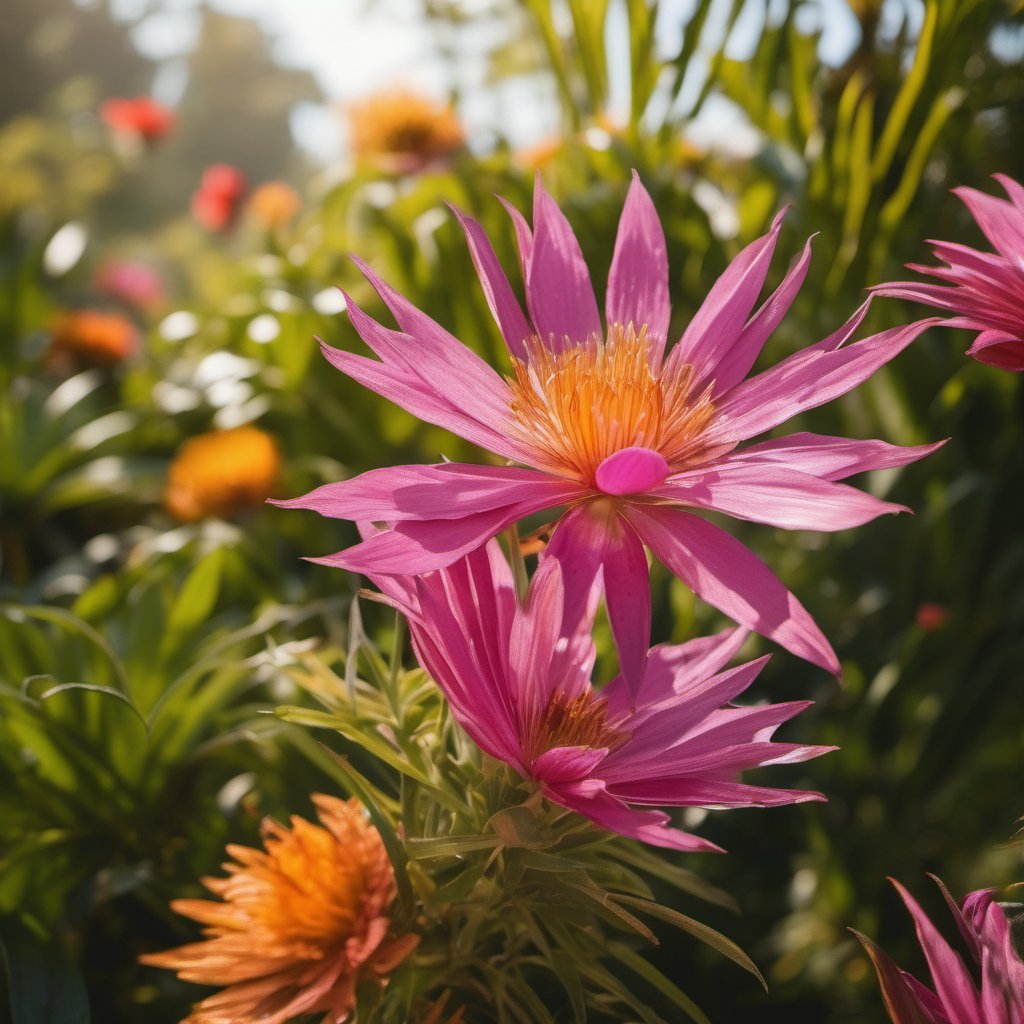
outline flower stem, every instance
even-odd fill
[[[517,594],[520,603],[524,603],[529,580],[516,525],[512,524],[506,532],[510,562],[514,575]]]

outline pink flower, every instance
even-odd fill
[[[108,297],[116,299],[130,306],[145,310],[160,306],[164,301],[164,290],[162,278],[155,270],[146,264],[128,261],[113,261],[105,264],[96,272],[94,283],[97,290]]]
[[[580,618],[563,629],[565,596],[560,563],[548,559],[534,576],[524,608],[518,603],[512,574],[496,541],[445,568],[420,576],[372,576],[386,598],[408,618],[416,657],[447,697],[454,716],[481,749],[535,783],[550,801],[583,815],[602,827],[652,844],[682,850],[719,851],[711,842],[668,826],[668,816],[648,805],[722,807],[773,806],[825,799],[818,793],[748,785],[737,780],[740,771],[762,765],[801,762],[834,748],[770,742],[774,731],[812,702],[736,707],[728,703],[750,686],[768,657],[722,671],[748,634],[739,628],[679,645],[660,645],[645,655],[640,684],[633,694],[621,676],[597,692],[589,683],[595,655],[591,632],[597,590],[589,598]]]
[[[959,906],[938,878],[930,876],[941,889],[973,962],[969,967],[945,940],[910,894],[898,882],[892,881],[914,919],[918,936],[932,976],[934,991],[902,970],[868,938],[856,933],[874,963],[889,1016],[895,1024],[1024,1024],[1024,962],[1015,949],[1007,917],[994,898],[994,889],[970,893]]]
[[[996,174],[1010,198],[1010,202],[966,187],[952,190],[967,206],[979,226],[998,252],[983,252],[955,243],[932,241],[934,255],[947,265],[941,268],[909,264],[908,269],[933,276],[947,285],[918,282],[893,282],[874,289],[875,293],[921,302],[955,314],[943,321],[944,325],[979,332],[968,353],[980,361],[1007,370],[1024,371],[1024,187],[1006,175]]]
[[[281,504],[334,517],[388,522],[394,528],[320,562],[364,573],[421,573],[447,566],[525,516],[566,505],[544,556],[562,563],[567,617],[572,618],[600,571],[624,675],[632,686],[639,685],[649,640],[650,602],[645,544],[703,600],[800,656],[838,674],[836,654],[802,605],[751,551],[695,511],[712,510],[786,529],[840,530],[901,509],[837,481],[864,470],[905,465],[931,452],[935,446],[899,448],[885,443],[799,433],[739,450],[740,443],[857,386],[931,324],[926,321],[846,345],[865,315],[866,305],[837,333],[748,380],[743,380],[801,285],[809,262],[809,244],[774,294],[751,316],[767,274],[782,221],[736,256],[667,358],[665,352],[669,323],[668,268],[664,235],[650,197],[635,176],[618,230],[606,297],[605,331],[578,243],[566,219],[537,179],[533,232],[519,213],[510,208],[518,239],[530,316],[527,320],[480,224],[458,212],[486,297],[512,355],[512,374],[505,378],[359,263],[398,321],[398,332],[381,326],[348,299],[350,319],[379,361],[324,346],[326,358],[340,370],[427,421],[447,428],[518,466],[449,464],[378,469]]]

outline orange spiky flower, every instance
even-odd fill
[[[406,88],[399,88],[379,93],[347,107],[352,148],[357,160],[399,173],[414,173],[434,162],[448,156],[463,145],[465,138],[462,127],[453,109]]]
[[[294,815],[289,828],[267,818],[262,829],[266,852],[236,845],[228,846],[227,878],[207,878],[202,881],[221,901],[185,899],[172,902],[172,909],[205,925],[205,940],[162,953],[141,956],[144,964],[175,970],[186,982],[227,987],[197,1004],[183,1024],[281,1024],[307,1014],[323,1014],[323,1024],[344,1024],[355,1007],[357,985],[369,982],[385,983],[389,975],[419,943],[416,935],[389,936],[391,907],[396,893],[393,871],[378,831],[371,825],[360,802],[316,794],[313,798],[322,827]]]
[[[185,442],[170,465],[164,499],[166,508],[178,521],[189,522],[213,516],[226,517],[262,503],[272,496],[277,486],[281,465],[280,451],[272,436],[252,425],[200,435]]]
[[[278,229],[293,219],[301,207],[302,200],[298,192],[284,181],[270,181],[258,186],[249,197],[247,208],[249,214],[257,223],[269,230]]]
[[[53,368],[64,370],[113,365],[127,358],[134,353],[138,345],[138,330],[132,321],[118,314],[86,309],[60,313],[54,322],[47,360]]]

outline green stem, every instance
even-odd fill
[[[510,561],[515,580],[517,595],[521,604],[525,601],[529,580],[524,558],[519,539],[517,528],[514,524],[506,531],[508,542]]]

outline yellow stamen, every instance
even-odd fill
[[[513,359],[512,408],[519,437],[534,451],[537,465],[593,486],[597,467],[609,456],[624,448],[639,445],[660,452],[674,472],[699,460],[702,449],[701,435],[714,417],[710,385],[699,394],[692,394],[694,371],[692,365],[668,360],[658,371],[651,369],[645,325],[638,330],[613,324],[606,340],[593,339],[555,354],[538,339],[531,341],[529,361]]]

